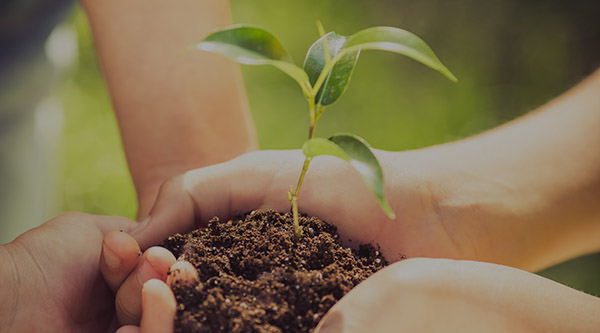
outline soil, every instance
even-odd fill
[[[172,286],[178,305],[175,323],[175,332],[311,332],[330,308],[356,285],[388,264],[380,252],[371,245],[359,245],[357,251],[340,245],[336,227],[313,217],[302,216],[300,222],[303,228],[303,235],[298,242],[294,241],[291,215],[270,211],[254,211],[239,218],[221,223],[218,218],[211,219],[206,229],[199,229],[187,234],[178,234],[170,237],[162,244],[177,257],[191,262],[199,272],[199,282],[195,284],[180,284]]]

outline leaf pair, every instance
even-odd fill
[[[402,54],[414,59],[438,71],[453,81],[457,81],[456,77],[445,67],[426,43],[416,35],[402,29],[391,27],[374,27],[360,31],[349,37],[341,36],[334,32],[329,32],[316,41],[309,49],[305,59],[303,69],[295,65],[291,57],[280,42],[269,32],[261,28],[249,25],[235,25],[214,32],[196,45],[197,49],[219,53],[224,55],[240,63],[250,65],[272,65],[289,75],[298,83],[307,97],[314,95],[316,104],[323,105],[328,105],[336,101],[346,89],[359,56],[361,50],[382,50]],[[318,91],[314,91],[315,84],[319,84]]]

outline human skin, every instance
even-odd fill
[[[182,51],[215,28],[231,24],[228,1],[190,0],[178,1],[178,5],[158,0],[106,1],[81,0],[90,22],[99,58],[117,116],[127,159],[137,193],[139,206],[138,218],[143,220],[154,202],[159,186],[167,179],[188,170],[228,160],[243,153],[256,149],[257,145],[238,66],[230,61],[214,55]],[[126,219],[97,217],[72,213],[62,215],[23,235],[13,242],[0,248],[0,263],[8,269],[1,270],[2,292],[0,303],[0,330],[26,331],[51,329],[58,331],[103,331],[117,322],[113,317],[114,300],[110,292],[134,290],[128,297],[117,297],[116,305],[121,323],[127,320],[128,309],[141,307],[141,287],[150,278],[165,278],[167,269],[175,260],[167,251],[155,248],[148,251],[142,257],[138,256],[139,246],[121,233],[111,231],[102,243],[103,234],[112,229],[131,230],[136,224]],[[99,262],[106,282],[101,280]],[[105,253],[100,261],[100,245]],[[137,273],[128,277],[134,267]],[[117,257],[106,254],[116,252]]]
[[[418,258],[400,261],[381,270],[355,288],[335,305],[322,320],[314,332],[323,333],[396,332],[400,331],[417,332],[447,331],[452,332],[587,332],[594,331],[600,324],[597,314],[600,309],[600,299],[583,293],[537,275],[510,267],[482,262],[442,259]],[[144,285],[145,298],[153,300],[144,302],[144,312],[140,327],[129,326],[121,328],[117,333],[134,333],[172,332],[176,306],[173,295],[167,285],[154,279],[151,286]],[[184,261],[178,264],[188,264],[186,277],[179,280],[193,279],[193,267]]]
[[[176,310],[176,303],[175,298],[169,286],[179,283],[188,283],[193,282],[199,278],[195,269],[189,262],[183,261],[178,261],[170,266],[170,273],[166,283],[159,279],[152,279],[144,283],[142,290],[142,306],[144,310],[142,316],[139,327],[134,325],[129,325],[123,326],[117,330],[117,333],[137,333],[141,332],[148,333],[167,333],[173,331],[173,322]]]
[[[462,332],[591,332],[600,327],[600,319],[597,315],[600,310],[600,299],[531,273],[505,266],[481,262],[440,259],[418,258],[399,262],[383,269],[352,290],[330,310],[317,329],[317,333],[392,332],[406,331],[413,332],[432,332],[437,331]]]
[[[342,238],[377,244],[392,262],[403,257],[438,257],[487,261],[534,271],[578,255],[600,250],[600,206],[596,204],[600,193],[600,150],[591,148],[600,146],[600,94],[600,72],[597,72],[571,91],[528,115],[486,133],[460,141],[409,152],[375,152],[384,170],[387,196],[398,217],[394,220],[388,219],[355,172],[341,160],[325,157],[315,159],[308,172],[300,199],[300,208],[304,213],[317,216],[338,226]],[[244,155],[230,162],[192,171],[172,179],[165,184],[154,207],[147,228],[134,234],[144,248],[175,231],[185,231],[203,223],[215,215],[225,219],[250,210],[272,208],[282,211],[290,209],[285,194],[289,185],[294,184],[301,167],[303,157],[300,151],[263,151]]]
[[[103,332],[117,327],[114,308],[114,295],[100,273],[101,246],[104,235],[111,230],[123,230],[123,235],[128,239],[125,233],[137,226],[134,221],[119,217],[96,216],[79,213],[65,213],[25,233],[10,243],[0,246],[0,282],[0,332],[34,332],[41,331],[64,332]],[[131,271],[138,263],[139,246],[134,242],[116,248],[120,255],[122,269]],[[156,274],[145,278],[162,278]],[[122,244],[117,237],[117,245]]]
[[[600,206],[596,204],[600,193],[600,150],[591,148],[600,146],[600,94],[600,70],[565,94],[528,115],[486,133],[460,141],[409,152],[376,152],[386,175],[386,193],[397,216],[395,220],[388,219],[357,175],[345,162],[326,157],[315,159],[307,175],[300,199],[300,210],[307,214],[318,216],[336,225],[343,240],[378,244],[391,262],[399,261],[403,256],[478,260],[534,271],[572,257],[600,250]],[[143,249],[176,232],[183,232],[202,225],[215,214],[223,219],[255,209],[289,210],[289,204],[284,194],[300,172],[303,157],[300,151],[264,151],[244,155],[230,162],[188,172],[164,183],[147,223],[131,232]]]
[[[241,154],[257,149],[257,142],[249,112],[239,66],[228,59],[207,53],[184,51],[214,29],[230,24],[229,1],[193,0],[180,0],[175,6],[172,2],[158,0],[104,1],[81,0],[89,19],[99,59],[115,110],[128,163],[139,202],[138,220],[145,218],[155,199],[159,186],[167,179],[191,169],[226,161]]]
[[[143,284],[150,279],[166,280],[168,268],[176,262],[174,256],[164,248],[154,247],[149,249],[142,255],[136,241],[128,233],[138,225],[135,221],[120,217],[98,216],[80,213],[65,213],[23,234],[12,242],[0,246],[0,282],[0,332],[35,332],[39,331],[74,332],[101,332],[114,331],[128,314],[128,310],[141,305],[141,292]],[[126,293],[130,297],[118,297],[115,305],[115,294]],[[136,273],[129,274],[134,268]],[[168,305],[168,299],[162,303]]]
[[[124,148],[138,199],[138,220],[144,219],[155,200],[160,184],[171,177],[188,170],[225,161],[257,148],[257,142],[249,112],[239,66],[217,55],[184,50],[214,29],[231,24],[229,1],[191,0],[178,1],[176,6],[169,2],[154,0],[119,1],[115,0],[99,1],[81,0],[89,19],[98,56],[111,97],[119,125]],[[137,322],[138,310],[132,316],[128,309],[140,309],[142,283],[146,280],[134,278],[124,279],[118,271],[127,268],[103,265],[104,276],[111,286],[124,283],[125,287],[115,296],[119,323]],[[169,267],[170,257],[154,257],[158,267]],[[107,243],[123,241],[122,235],[114,234],[116,241],[109,234]],[[138,270],[149,267],[143,257],[137,264]],[[147,270],[143,275],[151,274]]]

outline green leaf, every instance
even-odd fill
[[[306,96],[309,94],[311,87],[308,76],[302,69],[294,64],[292,59],[283,46],[270,32],[258,27],[247,25],[234,25],[211,33],[194,47],[200,50],[222,54],[239,63],[249,65],[271,65],[286,73],[296,81],[301,87]]]
[[[427,44],[417,36],[405,30],[392,27],[374,27],[360,31],[349,37],[341,36],[334,32],[329,32],[313,43],[306,56],[303,67],[309,78],[311,85],[316,89],[315,85],[321,84],[315,100],[315,104],[326,106],[336,101],[345,91],[350,80],[361,50],[381,50],[393,52],[405,55],[426,65],[444,75],[455,83],[458,79],[446,68]]]
[[[352,75],[354,68],[359,56],[360,50],[356,50],[345,55],[337,60],[321,86],[316,96],[315,104],[320,105],[328,105],[336,101],[344,92]],[[328,60],[333,61],[343,46],[346,41],[346,37],[338,35],[334,32],[329,32],[316,41],[309,49],[305,58],[303,67],[309,78],[311,85],[314,86],[322,72]]]
[[[347,161],[357,170],[369,188],[375,195],[385,213],[391,218],[395,218],[395,214],[385,198],[384,189],[383,173],[380,165],[367,142],[363,139],[353,134],[339,134],[333,136],[328,139],[316,138],[311,139],[305,142],[303,146],[303,152],[305,156],[310,158],[321,155],[328,155],[338,157]]]
[[[303,152],[306,157],[313,157],[321,155],[326,155],[338,157],[347,161],[351,160],[348,154],[337,145],[331,141],[327,139],[319,138],[313,138],[306,141],[303,146]]]
[[[438,71],[454,82],[458,81],[456,77],[445,67],[427,44],[419,37],[405,30],[392,27],[373,27],[357,32],[346,40],[340,54],[346,53],[351,54],[359,50],[383,50],[402,54],[422,63]]]

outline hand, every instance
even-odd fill
[[[600,299],[583,293],[531,273],[499,265],[477,262],[419,258],[398,262],[375,274],[350,292],[331,309],[315,331],[321,333],[346,332],[426,332],[439,331],[462,332],[587,332],[596,330],[600,325],[600,319],[597,315],[600,310]]]
[[[345,162],[335,158],[319,157],[313,161],[305,179],[299,202],[301,212],[319,217],[337,226],[342,240],[348,245],[367,243],[379,245],[383,254],[393,263],[404,257],[436,257],[485,261],[518,266],[521,256],[514,254],[531,243],[520,242],[524,234],[541,229],[532,220],[528,226],[519,218],[507,218],[510,206],[500,206],[507,211],[499,210],[496,205],[470,204],[481,198],[488,198],[497,192],[501,199],[505,184],[482,181],[477,185],[478,177],[471,177],[460,170],[435,167],[436,146],[433,153],[428,149],[417,151],[395,153],[376,151],[386,177],[386,195],[397,216],[395,220],[388,219],[357,173]],[[289,210],[290,204],[285,194],[291,184],[296,184],[303,159],[301,151],[262,151],[244,155],[229,162],[191,171],[170,180],[162,186],[149,218],[131,233],[143,248],[156,244],[173,233],[189,231],[205,223],[215,215],[224,220],[255,209]],[[141,308],[129,309],[132,318],[139,319]],[[487,197],[472,195],[485,192]],[[514,196],[510,200],[518,202]]]
[[[343,239],[379,244],[383,253],[393,262],[402,257],[439,257],[485,261],[507,265],[528,270],[537,270],[570,258],[600,250],[600,207],[597,199],[600,192],[600,152],[589,148],[600,142],[597,125],[600,120],[599,104],[600,70],[578,86],[530,114],[493,130],[464,140],[418,150],[398,153],[376,152],[384,170],[387,197],[398,217],[393,222],[386,218],[356,173],[345,162],[329,157],[316,157],[308,172],[300,197],[300,210],[307,214],[318,216],[338,226]],[[143,247],[148,247],[174,231],[186,231],[216,215],[224,219],[233,215],[259,208],[290,209],[285,195],[290,185],[296,184],[303,158],[299,151],[250,153],[226,163],[192,171],[168,181],[161,189],[147,228],[135,234]],[[557,135],[567,127],[578,129],[568,136]]]
[[[583,332],[592,331],[600,325],[600,321],[596,315],[600,309],[600,299],[583,293],[531,273],[504,266],[479,262],[419,258],[398,262],[377,273],[355,288],[330,310],[316,329],[317,333],[388,332],[408,331],[413,332],[448,331],[473,332],[579,331]],[[172,332],[173,322],[176,306],[174,297],[167,284],[157,280],[150,280],[143,286],[143,313],[140,328],[129,326],[121,328],[117,333],[133,333]],[[178,261],[172,268],[180,281],[188,281],[197,276],[191,264]]]
[[[127,233],[136,226],[135,222],[125,218],[115,217],[95,216],[77,213],[68,213],[59,216],[20,236],[13,242],[0,247],[0,258],[3,267],[0,276],[4,275],[2,279],[2,296],[0,300],[0,326],[2,331],[26,332],[51,330],[58,332],[103,332],[116,328],[113,294],[102,278],[99,267],[102,238],[107,231],[121,229]],[[121,259],[118,265],[123,271],[128,272],[137,264],[139,249],[136,242],[123,244],[116,242]]]
[[[531,270],[536,270],[575,256],[598,250],[600,208],[597,204],[600,166],[598,154],[588,147],[600,139],[597,132],[600,78],[599,72],[566,94],[529,115],[486,133],[456,142],[419,150],[399,153],[376,152],[386,175],[386,194],[398,218],[393,221],[387,219],[356,173],[342,161],[326,157],[316,158],[308,172],[300,198],[300,210],[337,225],[342,239],[379,244],[385,256],[393,262],[403,257],[439,257],[486,261]],[[184,232],[202,224],[215,215],[223,219],[258,208],[290,209],[285,194],[290,186],[296,183],[303,157],[299,151],[250,153],[226,163],[192,171],[164,183],[151,213],[151,218],[132,233],[145,249],[175,232]],[[579,129],[566,137],[558,135],[566,127]]]
[[[139,324],[142,308],[146,309],[146,319],[142,318],[142,331],[165,332],[157,328],[166,327],[162,323],[164,318],[168,318],[167,313],[171,313],[172,304],[171,327],[175,309],[174,297],[167,286],[168,293],[164,291],[164,287],[159,282],[166,281],[169,285],[177,281],[185,281],[197,279],[197,274],[192,265],[186,262],[177,262],[172,254],[166,249],[159,247],[152,247],[145,251],[142,256],[138,258],[139,247],[135,239],[123,232],[117,231],[112,231],[105,234],[103,242],[100,264],[101,272],[110,289],[115,292],[116,318],[120,325],[130,325],[123,328],[125,332],[134,329],[132,325]],[[114,265],[123,261],[129,256],[129,265]],[[128,254],[133,248],[137,249],[135,258]],[[148,303],[157,304],[148,310]],[[156,316],[155,313],[164,313]]]
[[[168,333],[173,331],[174,319],[176,311],[176,300],[169,286],[178,283],[188,283],[198,278],[197,273],[194,268],[190,263],[183,261],[178,261],[171,266],[170,271],[171,273],[165,284],[162,280],[156,279],[152,279],[145,282],[142,288],[141,295],[143,312],[140,325],[139,327],[133,325],[123,326],[116,333],[154,333]]]
[[[386,191],[390,202],[398,217],[395,221],[388,219],[360,177],[346,162],[330,157],[319,157],[312,162],[300,194],[299,207],[301,212],[319,217],[337,226],[343,240],[353,240],[350,244],[367,243],[377,244],[389,260],[396,261],[403,257],[423,256],[478,259],[473,241],[464,239],[472,234],[461,233],[457,225],[448,225],[442,220],[429,184],[420,175],[422,170],[412,159],[414,155],[407,153],[391,153],[378,151],[377,155],[384,169],[387,187]],[[300,151],[262,151],[244,155],[229,162],[191,171],[181,176],[173,178],[162,186],[157,201],[152,209],[150,219],[132,234],[143,248],[156,244],[175,232],[185,232],[204,224],[215,215],[224,220],[255,209],[273,209],[289,212],[290,204],[286,196],[289,186],[296,184],[304,158]]]
[[[384,167],[388,182],[388,195],[398,217],[395,221],[388,219],[356,172],[342,160],[325,157],[315,159],[308,172],[300,197],[300,210],[307,214],[318,216],[338,226],[341,237],[355,244],[367,242],[380,245],[383,253],[393,262],[405,256],[436,256],[455,257],[468,256],[455,245],[462,242],[454,230],[450,236],[434,207],[432,194],[417,173],[410,174],[410,163],[403,163],[402,174],[398,176],[395,165],[405,156],[408,161],[413,159],[406,153],[394,153],[378,152],[378,156]],[[247,154],[229,162],[188,172],[182,176],[174,178],[162,186],[158,199],[152,210],[150,219],[142,223],[132,234],[144,248],[158,243],[171,234],[178,232],[185,232],[205,223],[214,216],[219,216],[223,220],[254,209],[275,209],[281,211],[289,210],[290,204],[285,194],[291,184],[297,181],[304,156],[298,151],[265,151]],[[141,311],[139,299],[141,284],[139,280],[129,279],[136,282],[122,287],[117,296],[117,310],[122,323],[136,324],[139,320]],[[132,303],[120,302],[121,298],[138,300]],[[132,306],[118,306],[127,303]]]

